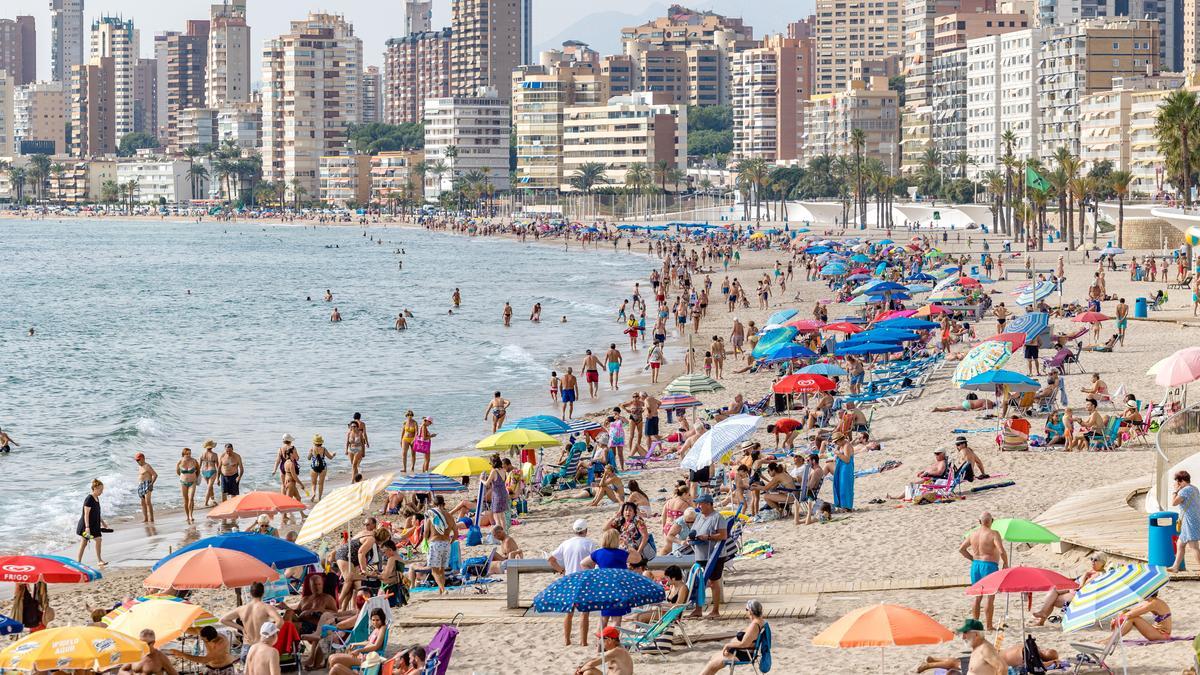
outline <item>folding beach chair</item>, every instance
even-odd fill
[[[1120,418],[1114,415],[1109,418],[1103,430],[1091,438],[1090,446],[1104,450],[1115,450],[1119,444],[1120,426]]]
[[[392,615],[388,596],[374,596],[366,600],[360,609],[353,628],[349,631],[340,630],[335,628],[326,636],[322,638],[326,643],[324,653],[331,653],[345,651],[354,646],[365,644],[369,638],[370,630],[370,614],[375,609],[382,609],[387,620],[388,629],[391,625]]]
[[[1031,430],[1030,422],[1026,419],[1008,419],[1003,422],[1000,436],[996,440],[1001,451],[1027,451],[1029,447],[1029,438]]]
[[[1076,675],[1084,668],[1091,670],[1102,670],[1109,675],[1113,675],[1113,670],[1106,661],[1112,656],[1119,644],[1121,637],[1120,630],[1113,630],[1107,643],[1101,646],[1084,643],[1070,643],[1071,648],[1076,649],[1078,653],[1074,659],[1075,665],[1072,671],[1072,675]]]
[[[765,673],[770,671],[772,664],[770,651],[771,647],[771,631],[769,623],[764,623],[763,628],[756,640],[748,659],[743,660],[731,659],[725,661],[730,673],[734,672],[735,667],[747,665],[751,666],[755,673]]]
[[[577,441],[568,451],[568,455],[564,463],[560,465],[552,464],[546,464],[547,467],[554,468],[554,472],[547,472],[543,477],[540,485],[544,488],[554,486],[563,489],[575,486],[575,476],[581,458],[587,447],[585,441]]]
[[[619,629],[623,636],[622,643],[628,650],[642,652],[652,652],[662,656],[671,651],[673,642],[671,638],[674,631],[678,630],[688,647],[692,648],[692,642],[684,629],[682,619],[687,606],[681,604],[666,611],[658,621],[652,624],[633,621],[626,621]]]
[[[1135,425],[1130,428],[1131,440],[1136,441],[1144,445],[1149,445],[1150,431],[1154,407],[1154,403],[1149,403],[1143,413],[1141,423]]]

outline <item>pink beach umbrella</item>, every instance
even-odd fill
[[[1180,350],[1156,363],[1149,369],[1148,374],[1153,374],[1158,385],[1170,388],[1188,384],[1200,379],[1200,347],[1188,347]]]

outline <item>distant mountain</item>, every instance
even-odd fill
[[[657,3],[649,6],[640,13],[628,13],[616,11],[605,11],[586,15],[568,26],[555,36],[535,46],[535,53],[560,48],[564,41],[573,40],[584,42],[602,55],[621,53],[620,33],[623,28],[643,23],[657,16],[663,15],[668,7],[668,3]]]

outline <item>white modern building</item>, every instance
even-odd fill
[[[174,204],[188,201],[193,198],[188,172],[189,162],[181,159],[165,159],[149,157],[138,157],[133,159],[118,161],[117,166],[117,181],[123,185],[131,181],[137,181],[136,201],[140,203],[161,203]]]
[[[262,143],[262,111],[260,102],[256,101],[229,105],[218,109],[217,114],[217,144],[231,142],[243,149],[257,149]]]
[[[945,156],[954,156],[967,150],[967,121],[968,49],[958,49],[935,55],[931,65],[931,140],[934,146]]]
[[[985,172],[1002,169],[1002,159],[1008,149],[1002,141],[1005,132],[1011,131],[1014,138],[1011,149],[1013,157],[1022,158],[1038,154],[1040,128],[1038,93],[1039,69],[1039,52],[1044,29],[1037,28],[967,40],[967,132],[966,139],[967,151],[977,162],[968,167],[968,177],[976,181]]]
[[[686,173],[687,141],[687,107],[680,105],[654,102],[656,96],[651,92],[640,92],[627,96],[612,97],[604,106],[569,106],[564,110],[563,161],[564,191],[575,189],[566,182],[586,163],[599,163],[606,167],[605,175],[609,183],[624,186],[627,170],[635,164],[645,164],[652,169],[659,161],[664,161],[681,173]]]
[[[85,37],[84,32],[84,0],[50,0],[51,40],[51,77],[53,81],[69,84],[71,80],[71,68],[84,62]]]
[[[112,95],[115,124],[115,136],[118,143],[124,135],[135,131],[135,71],[138,63],[140,36],[132,20],[124,20],[118,17],[104,16],[93,23],[90,39],[90,59],[92,63],[109,56],[113,59],[113,76],[114,90]]]
[[[443,163],[447,170],[440,175],[427,172],[425,192],[427,198],[436,199],[443,193],[451,190],[455,180],[470,172],[481,171],[486,175],[489,183],[500,192],[509,188],[510,116],[508,103],[494,90],[484,89],[475,97],[454,97],[426,99],[424,112],[426,161],[429,165]]]

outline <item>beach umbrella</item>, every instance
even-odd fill
[[[866,330],[862,327],[852,323],[842,321],[840,322],[829,323],[822,327],[822,331],[836,332],[840,332],[848,334],[856,334]]]
[[[71,559],[55,555],[42,554],[38,555],[0,555],[0,582],[24,583],[29,584],[44,580],[47,584],[66,583],[85,583],[98,580],[102,577],[100,571]]]
[[[890,300],[907,300],[911,299],[911,295],[904,291],[884,292],[878,293],[873,289],[866,294],[871,302],[886,302]]]
[[[851,256],[850,261],[858,263],[865,263],[870,262],[870,258],[866,255],[862,253],[856,253],[855,255]]]
[[[933,289],[933,287],[926,284],[910,284],[906,286],[909,293],[915,294],[920,293],[931,292]]]
[[[838,377],[847,376],[848,372],[836,364],[828,363],[817,363],[804,367],[797,371],[799,373],[816,374],[828,377]]]
[[[916,310],[914,316],[921,317],[928,317],[930,316],[946,314],[947,310],[939,304],[928,304]]]
[[[764,331],[761,335],[757,343],[751,353],[754,359],[761,358],[770,350],[778,345],[790,343],[799,332],[796,328],[784,326]]]
[[[1084,312],[1072,318],[1072,322],[1089,323],[1094,324],[1103,322],[1111,319],[1112,318],[1099,312],[1092,312]]]
[[[101,618],[101,623],[107,626],[139,604],[155,600],[173,602],[188,602],[182,598],[172,594],[162,593],[153,593],[133,598],[127,598]],[[195,626],[212,625],[219,623],[216,617],[197,619]]]
[[[917,310],[913,309],[901,309],[899,310],[890,310],[882,311],[873,318],[873,322],[880,322],[892,319],[905,318],[913,318]]]
[[[708,393],[723,390],[724,386],[709,376],[700,374],[685,374],[675,379],[663,390],[667,393],[676,393],[694,395],[698,393]]]
[[[107,624],[110,630],[135,638],[139,637],[141,630],[150,629],[155,632],[155,647],[161,648],[192,628],[216,624],[216,618],[200,606],[184,602],[156,599],[136,604]]]
[[[388,485],[385,490],[389,492],[413,492],[424,493],[464,491],[468,489],[459,481],[443,475],[432,473],[423,473],[404,476]]]
[[[805,346],[794,343],[788,343],[774,347],[765,355],[764,360],[767,364],[802,358],[812,358],[817,356],[817,354]]]
[[[866,342],[847,345],[839,345],[835,352],[838,355],[857,355],[876,354],[895,353],[904,351],[904,347],[898,344],[892,343],[882,343]]]
[[[1021,306],[1026,306],[1031,305],[1047,297],[1053,293],[1056,288],[1055,282],[1045,280],[1032,285],[1027,286],[1017,293],[1016,303]]]
[[[459,477],[474,476],[491,471],[491,464],[488,458],[476,456],[461,456],[445,460],[432,470],[433,473],[451,477]]]
[[[210,547],[191,551],[174,557],[155,570],[142,582],[146,588],[183,590],[245,587],[256,582],[265,582],[279,580],[279,573],[246,553],[228,549]]]
[[[814,319],[797,319],[789,322],[783,325],[795,328],[800,332],[814,332],[819,330],[825,325],[822,321]]]
[[[853,336],[847,339],[843,344],[855,344],[865,342],[903,342],[916,340],[920,338],[918,334],[911,331],[886,328],[874,328],[865,332]]]
[[[279,569],[283,569],[316,563],[319,559],[317,554],[302,546],[297,545],[279,537],[249,532],[230,532],[204,538],[178,550],[161,559],[151,567],[152,572],[181,555],[211,547],[236,551],[247,554],[265,565]]]
[[[106,628],[86,626],[66,626],[46,629],[29,635],[11,644],[0,652],[0,670],[30,671],[89,670],[97,672],[137,662],[149,652],[149,648],[143,641]]]
[[[933,293],[928,296],[929,301],[938,303],[959,301],[965,299],[965,294],[957,287],[952,286]]]
[[[580,419],[568,421],[569,431],[570,434],[577,434],[601,429],[603,427],[598,423],[592,420]]]
[[[20,633],[24,630],[24,626],[20,622],[6,616],[0,615],[0,635],[8,635]]]
[[[879,647],[881,651],[881,673],[884,668],[884,657],[883,648],[893,646],[906,646],[940,644],[954,639],[952,632],[927,615],[917,610],[902,606],[889,604],[879,604],[862,607],[844,615],[813,638],[813,645],[840,648]]]
[[[1012,543],[1022,543],[1045,544],[1056,543],[1061,540],[1056,534],[1039,524],[1028,520],[1016,518],[999,518],[993,520],[992,529],[1000,533],[1003,540]]]
[[[1180,350],[1154,364],[1146,373],[1155,376],[1155,382],[1161,386],[1171,388],[1185,385],[1200,379],[1200,347],[1188,347]]]
[[[864,306],[873,302],[882,302],[879,300],[875,300],[866,294],[862,294],[855,297],[846,303],[849,306],[857,307]]]
[[[685,394],[670,394],[663,396],[660,400],[661,408],[669,410],[696,407],[700,406],[701,402],[693,396]]]
[[[793,318],[799,312],[795,309],[785,309],[774,312],[767,318],[766,323],[769,324],[781,324]]]
[[[986,338],[982,341],[1002,341],[1010,343],[1014,351],[1022,347],[1027,342],[1027,337],[1025,333],[1021,332],[1004,332]]]
[[[1037,391],[1040,387],[1038,382],[1020,373],[1007,370],[991,370],[979,374],[959,384],[960,389],[980,391],[989,391],[1005,387],[1012,392],[1026,392]]]
[[[1073,590],[1079,586],[1076,582],[1053,571],[1045,569],[1019,566],[1007,568],[993,572],[971,586],[966,591],[966,595],[986,595],[1043,592],[1051,590]],[[1021,601],[1021,626],[1024,633],[1025,619],[1025,604]]]
[[[1062,626],[1063,632],[1071,632],[1094,625],[1098,626],[1125,609],[1141,602],[1164,586],[1169,579],[1165,567],[1137,563],[1112,567],[1082,586],[1064,611]]]
[[[1119,247],[1111,246],[1107,246],[1099,252],[1099,257],[1110,256],[1114,256],[1119,255],[1125,253],[1124,249]]]
[[[846,281],[853,282],[859,282],[871,278],[871,275],[867,273],[857,273],[846,276]]]
[[[254,518],[260,515],[272,516],[276,514],[298,512],[306,510],[308,506],[302,502],[281,493],[268,491],[255,491],[226,500],[209,511],[207,517],[211,519],[225,519]]]
[[[504,425],[500,427],[499,431],[507,431],[515,429],[526,429],[539,431],[546,434],[557,435],[570,431],[567,423],[557,417],[550,415],[535,415],[522,418]]]
[[[1013,352],[1011,344],[1003,341],[988,341],[980,344],[971,349],[963,358],[956,368],[953,377],[954,385],[961,387],[966,382],[983,373],[1000,368],[1011,356]]]
[[[917,272],[910,275],[905,279],[912,281],[927,282],[936,280],[937,277],[927,273],[923,272]]]
[[[772,386],[772,391],[779,394],[816,393],[822,391],[831,391],[837,389],[837,384],[832,380],[824,375],[804,373],[797,373],[783,377]]]
[[[553,582],[534,597],[533,610],[540,613],[592,612],[602,610],[617,610],[661,602],[666,598],[664,588],[654,581],[635,572],[623,569],[607,568],[594,568],[569,574]]]
[[[820,275],[825,276],[839,276],[845,274],[848,270],[845,264],[834,262],[836,263],[830,263],[824,266],[820,271]]]
[[[680,463],[682,469],[699,470],[712,464],[720,459],[735,446],[751,436],[763,418],[758,416],[741,414],[735,414],[714,425],[698,439]]]
[[[363,514],[375,496],[391,483],[394,473],[390,472],[366,480],[339,488],[326,495],[312,510],[304,522],[296,538],[296,544],[304,545],[340,528],[350,520]],[[448,474],[435,469],[435,473]]]
[[[884,320],[876,324],[878,328],[884,328],[909,331],[922,330],[930,330],[938,328],[939,324],[935,322],[911,317],[896,317]]]
[[[517,448],[541,448],[552,447],[561,445],[561,440],[540,431],[528,429],[514,429],[507,431],[502,431],[491,435],[483,439],[476,444],[476,449],[487,451],[507,450]]]
[[[1031,312],[1025,314],[1019,315],[1011,320],[1007,326],[1007,333],[1024,333],[1026,338],[1026,343],[1036,338],[1049,327],[1049,317],[1047,313],[1041,312]]]
[[[853,289],[852,294],[858,295],[867,292],[880,285],[885,283],[885,281],[881,279],[873,279]]]

